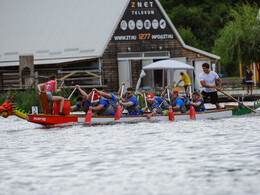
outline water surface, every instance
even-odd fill
[[[256,114],[217,120],[186,121],[153,123],[146,122],[135,124],[122,124],[103,126],[66,125],[50,128],[43,128],[42,126],[25,121],[12,116],[6,119],[0,117],[0,194],[121,194],[204,194],[260,194],[259,184],[260,178],[260,110]]]

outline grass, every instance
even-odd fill
[[[30,113],[31,111],[32,106],[36,106],[39,108],[39,112],[42,112],[41,103],[40,97],[38,93],[33,90],[32,90],[28,92],[17,91],[13,90],[15,91],[10,91],[10,97],[12,97],[15,93],[16,95],[13,101],[12,102],[16,104],[17,107],[23,109],[25,112]],[[63,89],[61,93],[57,94],[54,93],[53,95],[57,95],[60,96],[65,97],[65,100],[71,94],[71,90],[69,89]],[[4,92],[0,93],[0,105],[1,105],[5,102],[9,92]],[[73,105],[77,102],[75,96],[72,96],[70,99],[71,105]]]

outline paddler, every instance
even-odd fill
[[[82,108],[82,110],[86,113],[87,113],[89,109],[90,103],[87,99],[84,98],[86,97],[78,96],[76,100],[78,102],[73,106],[71,106],[71,111],[72,111]]]
[[[142,109],[140,109],[140,107],[136,98],[134,95],[134,91],[133,88],[129,87],[126,92],[124,96],[124,97],[119,100],[119,104],[123,106],[123,108],[127,110],[128,111],[128,115],[140,115],[142,113]],[[123,82],[121,85],[124,84]],[[120,90],[119,95],[121,92]]]
[[[93,91],[96,91],[94,92],[100,94],[100,95],[108,100],[110,105],[112,106],[114,111],[116,112],[118,105],[119,105],[117,99],[115,95],[111,93],[107,93],[104,91],[96,90],[98,89],[94,88]]]
[[[169,110],[169,104],[166,102],[168,101],[166,101],[160,97],[154,96],[154,100],[158,103],[159,107],[159,109],[163,110],[161,111],[165,110]],[[136,93],[140,96],[142,96],[143,99],[144,97],[144,95],[142,95],[146,92],[143,90],[141,94],[141,92]]]
[[[54,102],[60,102],[60,106],[59,115],[65,116],[65,114],[63,112],[62,114],[64,102],[64,98],[60,96],[53,96],[52,94],[53,92],[57,93],[61,91],[61,89],[58,89],[57,86],[56,76],[54,75],[53,74],[50,78],[50,80],[48,82],[39,84],[37,86],[39,91],[39,95],[41,92],[41,88],[44,87],[44,92],[46,92],[47,98],[49,104],[49,108],[51,108],[51,104]]]
[[[165,99],[170,99],[169,104],[171,109],[172,107],[173,109],[173,111],[176,112],[186,113],[186,108],[185,103],[181,96],[179,96],[179,91],[175,90],[177,91],[172,91],[168,94],[170,94],[170,98],[168,98],[167,90],[169,89],[169,86],[166,86],[164,91],[162,92],[161,97]]]
[[[189,103],[194,106],[195,112],[202,112],[206,111],[205,105],[204,104],[202,95],[197,91],[194,91],[192,95],[192,101]]]
[[[220,88],[222,83],[217,73],[211,70],[210,71],[210,67],[208,63],[203,63],[202,66],[203,71],[200,75],[199,77],[201,85],[204,87],[202,93],[201,93],[205,102],[208,96],[210,97],[211,103],[216,105],[217,110],[221,109],[219,102],[217,91],[221,90]],[[216,80],[218,83],[218,88],[216,85]]]
[[[115,111],[114,111],[112,106],[109,102],[109,100],[103,97],[98,95],[98,93],[94,93],[94,95],[92,103],[90,107],[88,108],[91,109],[93,111],[93,115],[104,116],[115,116]],[[91,102],[92,95],[94,91],[94,88],[91,93],[89,95],[87,100],[90,102]]]
[[[86,113],[88,112],[90,104],[92,104],[87,100],[88,96],[87,93],[81,89],[79,85],[75,85],[75,89],[76,87],[80,92],[82,96],[78,96],[76,100],[77,100],[77,103],[73,106],[71,106],[71,110],[73,111],[74,110],[78,110],[76,109],[82,108],[82,110]]]
[[[142,109],[144,111],[142,112],[147,112],[148,110],[152,112],[148,114],[148,117],[150,117],[156,114],[163,114],[158,102],[155,100],[154,95],[153,93],[149,93],[146,98],[147,100],[147,107],[146,107]]]

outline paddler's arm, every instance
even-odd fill
[[[207,88],[211,88],[216,89],[216,85],[214,84],[215,85],[210,85],[206,84],[204,80],[201,80],[200,82],[203,87]]]
[[[102,97],[110,99],[113,97],[111,95],[105,92],[97,90],[95,87],[92,91],[96,91],[95,92],[100,94]]]
[[[181,107],[177,105],[178,106],[171,107],[175,110],[179,110],[180,108]]]
[[[147,115],[152,116],[157,112],[157,108],[154,108],[152,112],[153,113],[151,113]]]
[[[39,91],[39,95],[41,92],[41,87],[44,87],[45,84],[43,83],[41,83],[37,85]]]
[[[215,80],[217,80],[219,84],[218,88],[215,88],[219,91],[221,89],[222,83],[221,79],[219,78],[217,79]]]
[[[78,109],[79,108],[75,105],[73,106],[71,106],[70,110],[73,111]]]
[[[165,86],[165,89],[164,90],[161,94],[161,98],[165,99],[166,98],[167,90],[168,88],[169,90],[169,86]]]
[[[118,100],[122,99],[121,98],[115,95],[115,98]]]
[[[75,86],[86,99],[88,100],[88,96],[86,92],[81,89],[79,85],[75,85]],[[91,96],[90,95],[90,97],[91,97]],[[91,101],[91,100],[90,99],[90,101]]]
[[[201,102],[199,101],[195,103],[196,102],[191,101],[190,104],[196,106],[200,106],[201,104]]]
[[[119,102],[119,104],[124,106],[129,107],[134,105],[134,103],[130,101],[126,103],[123,103],[121,99]]]
[[[105,105],[97,105],[99,106],[95,107],[90,106],[89,109],[94,110],[94,111],[102,109],[104,106]]]
[[[142,107],[143,112],[146,112],[147,111],[147,107],[143,108]]]
[[[138,92],[137,95],[142,96],[140,97],[144,98],[143,94],[140,92]]]

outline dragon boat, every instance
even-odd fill
[[[260,99],[254,103],[254,105],[249,107],[242,104],[238,105],[226,105],[219,110],[213,109],[209,109],[204,112],[176,113],[170,118],[168,113],[159,115],[152,116],[151,118],[148,118],[147,115],[125,115],[127,116],[122,115],[117,119],[113,116],[91,116],[91,124],[95,125],[96,124],[112,124],[120,122],[121,123],[133,123],[145,121],[157,122],[162,121],[172,121],[202,119],[215,119],[231,117],[237,115],[243,115],[251,112],[260,107]],[[45,113],[41,114],[28,114],[21,110],[16,107],[12,102],[15,96],[14,95],[11,99],[9,94],[6,101],[0,107],[0,113],[3,117],[7,118],[9,115],[13,114],[18,117],[26,120],[30,122],[46,126],[63,124],[70,123],[84,123],[86,116],[85,114],[76,114],[70,113],[65,116],[56,115],[54,112],[54,115],[45,112],[47,108],[46,105],[42,105],[43,109]],[[66,104],[70,106],[70,103]]]

